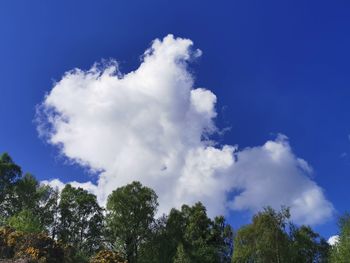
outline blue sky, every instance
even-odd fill
[[[287,136],[294,155],[303,159],[313,168],[312,178],[324,191],[325,197],[333,204],[335,211],[333,218],[315,227],[327,238],[336,231],[335,221],[337,214],[348,210],[348,190],[350,166],[350,126],[349,117],[350,77],[349,73],[350,45],[350,3],[346,1],[329,2],[325,1],[249,1],[50,1],[1,1],[0,6],[0,70],[1,74],[0,99],[0,110],[2,118],[0,133],[0,152],[7,151],[25,170],[34,174],[41,180],[59,178],[62,182],[96,180],[98,175],[90,175],[77,164],[71,164],[62,156],[57,148],[39,139],[34,121],[36,105],[41,103],[56,81],[60,80],[65,72],[74,68],[89,69],[97,60],[113,58],[117,60],[122,74],[136,69],[140,63],[140,57],[156,37],[161,39],[170,33],[178,37],[191,39],[204,54],[190,64],[190,71],[194,74],[195,87],[205,87],[217,96],[216,109],[217,113],[216,124],[219,128],[232,127],[223,135],[214,135],[219,144],[238,145],[240,149],[262,145],[269,140],[274,140],[279,132]],[[234,226],[246,221],[246,213],[233,211],[228,217]]]

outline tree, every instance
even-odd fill
[[[139,262],[139,256],[138,254],[141,243],[145,241],[151,232],[151,227],[154,220],[154,216],[158,205],[157,200],[157,196],[153,190],[147,187],[142,186],[141,182],[132,182],[132,183],[117,189],[109,195],[107,203],[107,224],[110,235],[111,242],[117,250],[121,250],[125,255],[129,263]]]
[[[39,193],[40,198],[38,202],[39,204],[37,211],[41,225],[45,227],[46,231],[48,232],[52,239],[55,239],[56,237],[59,225],[59,190],[51,187],[47,185],[44,185],[39,187],[37,190]]]
[[[12,221],[22,218],[31,214],[35,214],[35,220],[38,218],[41,225],[39,229],[50,229],[51,227],[53,215],[52,211],[53,199],[58,198],[58,193],[53,191],[52,187],[40,185],[34,176],[28,173],[26,173],[23,177],[21,169],[17,164],[15,164],[9,155],[5,153],[0,156],[0,223],[5,224],[8,219],[12,216]]]
[[[292,262],[328,262],[329,246],[327,242],[311,229],[311,227],[302,225],[303,226],[297,227],[291,224],[291,232],[290,236],[291,248],[291,256]]]
[[[182,212],[184,216],[186,224],[185,223],[184,240],[183,242],[185,250],[189,255],[191,262],[220,262],[219,254],[216,248],[216,244],[212,241],[211,231],[213,222],[208,218],[206,213],[206,209],[202,203],[198,202],[192,207],[185,205],[182,206]]]
[[[0,216],[0,224],[4,224],[7,218],[12,215],[11,210],[13,206],[11,204],[11,199],[13,195],[13,191],[15,183],[21,176],[22,174],[21,168],[13,162],[12,158],[6,153],[0,155]]]
[[[29,210],[33,211],[37,209],[39,207],[40,193],[37,191],[39,187],[39,183],[36,178],[32,175],[28,173],[27,172],[24,176],[17,180],[14,186],[14,191],[13,202],[12,207],[13,205],[13,212],[16,213],[23,210]]]
[[[57,210],[58,195],[58,191],[54,189],[47,185],[40,185],[36,178],[32,174],[27,173],[15,182],[11,199],[11,214],[17,215],[22,211],[29,211],[33,214],[35,214],[39,221],[42,229],[46,229],[47,231],[52,233],[52,237],[55,238],[55,229],[57,228],[55,225],[56,221],[55,221]]]
[[[225,223],[224,216],[216,217],[213,222],[206,214],[206,208],[199,202],[192,206],[183,205],[181,210],[172,209],[168,216],[163,216],[153,225],[151,234],[147,241],[142,244],[140,253],[141,262],[167,263],[180,262],[215,262],[230,262],[232,251],[232,230],[230,226]]]
[[[225,219],[223,216],[217,217],[212,221],[207,215],[205,206],[200,201],[191,207],[183,204],[181,211],[183,216],[183,236],[182,241],[185,251],[189,256],[191,262],[230,262],[232,249],[232,237],[233,233],[231,227],[225,223]]]
[[[180,243],[177,248],[177,251],[175,255],[174,260],[173,262],[176,263],[191,263],[191,261],[189,257],[185,251],[183,245]]]
[[[60,218],[58,230],[58,239],[65,243],[74,246],[77,250],[89,255],[93,254],[96,251],[102,246],[103,213],[102,208],[97,204],[96,196],[81,188],[75,188],[68,184],[62,189],[59,205]]]
[[[223,263],[227,263],[231,262],[232,253],[233,249],[233,231],[230,225],[225,222],[225,218],[223,216],[219,216],[214,218],[212,225],[210,243],[213,244],[216,249],[217,253],[218,253],[219,261]]]
[[[31,233],[39,233],[43,231],[44,229],[40,222],[39,217],[34,214],[31,210],[25,209],[27,210],[23,210],[17,214],[9,218],[8,223],[8,225],[16,229],[16,230]]]
[[[285,230],[290,215],[288,209],[283,209],[279,212],[277,212],[271,208],[268,207],[261,212],[253,216],[253,222],[249,225],[243,227],[238,231],[234,241],[234,250],[232,262],[268,262],[275,263],[289,262],[289,238]]]
[[[319,234],[315,233],[309,226],[303,226],[298,227],[289,221],[289,210],[285,208],[278,212],[269,207],[253,216],[252,223],[239,229],[236,235],[234,243],[234,252],[232,262],[270,262],[274,263],[283,262],[302,262],[309,263],[316,262],[320,263],[324,262],[328,262],[329,252],[329,246],[325,239],[321,238]]]
[[[151,230],[145,241],[141,243],[140,248],[138,253],[139,255],[139,263],[156,263],[161,262],[165,263],[168,262],[172,262],[173,258],[171,251],[171,246],[169,246],[169,242],[171,239],[167,232],[167,216],[164,215],[154,221],[151,225]]]
[[[330,262],[334,263],[339,262],[347,262],[350,258],[350,213],[346,213],[342,216],[341,216],[338,222],[338,226],[340,231],[339,236],[338,242],[332,247],[331,251]]]

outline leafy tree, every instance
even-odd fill
[[[176,209],[172,209],[168,216],[164,215],[160,218],[156,220],[151,226],[151,231],[148,236],[146,242],[141,243],[139,262],[146,263],[165,263],[170,262],[172,263],[177,252],[178,247],[181,242],[182,245],[185,226],[185,220],[183,216],[182,212]]]
[[[205,207],[200,202],[193,206],[183,205],[181,210],[172,209],[167,217],[162,217],[160,222],[157,223],[150,239],[142,245],[142,262],[160,262],[164,263],[169,262],[197,262],[230,262],[232,249],[232,229],[225,222],[224,217],[216,217],[213,222],[207,215]]]
[[[157,196],[153,190],[147,187],[142,186],[140,182],[133,182],[130,184],[119,188],[112,192],[108,198],[107,207],[107,224],[112,244],[125,255],[129,263],[139,262],[139,249],[141,244],[150,236],[152,223],[154,222],[154,216],[158,205],[157,200]]]
[[[12,210],[11,208],[12,214],[17,214],[25,210],[37,215],[40,222],[42,228],[45,228],[48,232],[52,232],[53,239],[55,237],[54,233],[56,228],[55,223],[55,219],[57,211],[58,191],[54,189],[47,185],[40,185],[36,178],[32,174],[26,173],[22,178],[18,179],[14,185],[13,194],[11,200]]]
[[[21,168],[15,164],[8,154],[2,154],[0,158],[0,225],[9,224],[5,227],[0,227],[0,257],[25,257],[37,262],[88,262],[89,258],[94,262],[164,263],[218,263],[239,262],[249,263],[262,262],[280,263],[347,262],[350,257],[350,214],[343,215],[339,221],[339,242],[330,249],[329,244],[308,226],[295,226],[289,220],[289,210],[284,208],[277,212],[269,207],[253,216],[252,223],[239,229],[233,242],[233,230],[222,215],[211,220],[207,215],[205,206],[199,202],[192,206],[183,205],[180,210],[172,209],[169,214],[156,219],[154,218],[158,204],[156,192],[136,181],[117,189],[108,197],[107,208],[107,216],[105,221],[103,210],[97,203],[96,196],[80,188],[75,188],[68,184],[61,193],[47,185],[41,185],[34,176],[28,173],[22,176]],[[235,247],[232,258],[233,243]],[[90,257],[97,252],[96,256]]]
[[[102,245],[103,214],[101,207],[97,204],[96,196],[81,188],[75,188],[68,184],[67,184],[61,193],[61,198],[59,204],[60,220],[58,230],[58,239],[65,243],[73,246],[80,251],[90,255],[99,249]]]
[[[253,221],[251,224],[241,228],[237,233],[234,244],[234,250],[232,262],[268,262],[275,263],[289,262],[289,238],[285,230],[287,225],[287,221],[290,216],[288,209],[283,209],[279,212],[274,211],[272,208],[267,208],[253,216]]]
[[[28,173],[22,177],[22,172],[20,167],[16,164],[13,161],[9,155],[5,153],[0,156],[0,223],[5,224],[8,219],[12,216],[12,222],[17,218],[19,221],[24,216],[28,216],[31,214],[36,214],[41,224],[40,229],[47,228],[47,229],[51,228],[52,220],[53,216],[51,206],[53,205],[52,198],[58,198],[58,193],[53,194],[53,189],[48,186],[41,186],[34,176]]]
[[[230,226],[226,224],[224,216],[215,217],[213,222],[207,215],[205,206],[199,202],[191,207],[187,205],[183,205],[181,211],[174,209],[170,213],[167,227],[169,235],[168,236],[168,240],[173,240],[171,245],[176,253],[175,257],[179,258],[179,253],[182,254],[192,262],[230,262],[232,253],[232,244],[233,232]]]
[[[13,206],[13,212],[16,213],[25,209],[28,210],[34,211],[39,205],[39,201],[40,197],[39,192],[36,191],[39,187],[39,183],[34,176],[28,173],[26,173],[23,177],[17,180],[14,187]]]
[[[173,259],[178,250],[179,245],[181,244],[183,249],[183,244],[185,241],[184,237],[185,233],[186,225],[186,218],[183,212],[176,209],[172,209],[169,214],[166,224],[166,242],[163,243],[166,248],[168,259],[169,260],[165,262],[172,262]]]
[[[45,186],[40,186],[38,190],[40,198],[39,201],[39,206],[36,211],[38,213],[41,225],[45,227],[50,236],[55,240],[57,233],[59,225],[59,193],[58,189],[54,189],[47,185],[43,185]]]
[[[321,237],[318,246],[318,254],[316,259],[315,262],[323,263],[327,263],[330,262],[330,258],[331,248],[330,244],[327,241],[327,240]]]
[[[3,153],[5,154],[0,155],[0,224],[4,224],[7,218],[12,215],[11,210],[13,206],[11,204],[11,199],[13,195],[13,191],[15,182],[21,177],[22,173],[21,169],[18,165],[14,163],[11,157],[7,153]]]
[[[31,210],[25,209],[27,210],[23,210],[17,214],[9,218],[8,223],[8,225],[16,229],[16,230],[31,233],[38,233],[43,231],[44,229],[40,222],[39,217],[34,214]]]
[[[291,242],[291,256],[292,262],[328,262],[329,246],[327,242],[316,233],[308,226],[304,226],[298,227],[291,225],[291,237],[290,235]]]
[[[173,262],[176,263],[191,263],[190,257],[188,255],[185,251],[183,246],[182,243],[180,243],[177,248],[177,251]]]
[[[215,248],[218,254],[219,260],[221,262],[231,262],[231,258],[233,250],[233,231],[230,225],[225,223],[225,218],[222,216],[218,216],[220,217],[215,217],[213,222],[212,223],[211,235],[210,242]]]
[[[182,212],[184,215],[186,224],[184,234],[184,244],[185,248],[188,252],[192,262],[219,262],[219,258],[214,245],[211,241],[211,220],[207,217],[206,210],[202,203],[198,202],[194,206],[190,207],[186,205],[182,205]]]
[[[155,220],[153,224],[152,222],[150,234],[145,238],[146,240],[145,242],[141,243],[139,251],[139,262],[141,263],[172,262],[172,257],[169,252],[169,238],[166,227],[167,221],[167,216],[163,215],[163,216]]]
[[[250,225],[245,226],[238,230],[234,243],[235,247],[232,262],[288,262],[292,263],[297,262],[303,262],[307,263],[318,262],[328,262],[329,250],[329,246],[325,239],[322,238],[309,227],[304,225],[297,227],[289,221],[289,210],[284,208],[281,211],[277,212],[271,208],[267,208],[253,216],[253,221]]]
[[[339,235],[339,239],[337,243],[332,247],[331,251],[330,262],[334,263],[339,262],[348,262],[350,258],[350,215],[349,213],[345,213],[344,215],[340,217],[338,224],[340,232]]]

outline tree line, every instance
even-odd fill
[[[23,174],[20,166],[15,163],[7,153],[0,155],[0,258],[22,258],[32,262],[85,262],[98,263],[107,262],[152,263],[219,263],[240,262],[244,263],[273,262],[279,263],[288,262],[348,262],[350,258],[350,216],[346,214],[339,221],[339,240],[333,248],[317,233],[309,226],[298,226],[290,222],[289,208],[282,208],[280,212],[268,207],[253,216],[251,223],[234,231],[223,216],[218,216],[212,219],[207,216],[205,205],[199,202],[191,206],[185,204],[179,209],[174,208],[166,215],[156,218],[158,204],[156,192],[137,181],[116,189],[109,195],[105,209],[100,206],[95,195],[81,188],[77,188],[68,184],[60,191],[47,185],[41,185],[35,177],[28,173]]]

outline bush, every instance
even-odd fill
[[[96,254],[91,260],[90,263],[127,263],[127,261],[117,253],[114,252],[109,250],[102,250]]]
[[[33,260],[44,263],[45,262],[56,263],[63,262],[64,256],[64,252],[63,248],[58,245],[54,240],[50,238],[44,233],[38,234],[30,234],[26,235],[16,252],[15,257],[20,258],[24,257],[28,257]]]
[[[89,258],[86,254],[81,251],[78,250],[74,247],[70,245],[66,245],[62,243],[62,245],[64,248],[64,263],[87,263],[89,262]]]
[[[9,226],[14,228],[19,231],[31,233],[39,233],[43,231],[44,229],[40,222],[39,218],[33,214],[33,212],[29,210],[24,210],[19,213],[9,218],[8,222]]]
[[[23,238],[24,238],[24,234],[20,231],[16,231],[12,228],[8,227],[1,227],[0,230],[0,258],[11,258],[14,256],[15,252],[15,248],[17,244],[21,243]]]
[[[0,258],[25,258],[30,260],[30,262],[47,263],[59,263],[64,262],[64,250],[57,242],[50,238],[44,233],[28,233],[17,231],[12,228],[8,227],[0,228]]]

